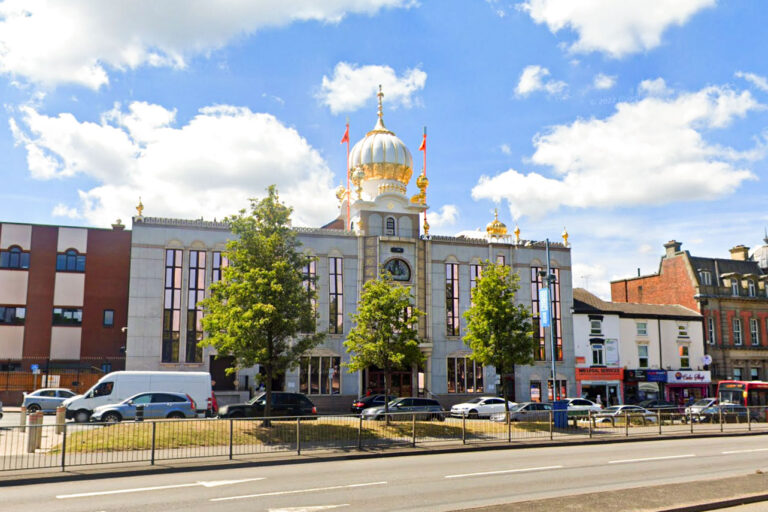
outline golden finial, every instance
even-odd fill
[[[138,217],[142,217],[142,214],[144,207],[143,203],[142,205],[141,197],[139,199],[139,203],[136,207],[137,213],[138,213]]]
[[[507,235],[507,228],[505,224],[498,220],[498,209],[495,209],[495,217],[493,221],[488,224],[486,230],[488,234],[492,237],[499,237]]]
[[[336,190],[335,194],[340,206],[343,204],[345,198],[346,192],[346,190],[341,184]]]
[[[564,245],[567,247],[569,246],[568,241],[569,235],[565,227],[561,235],[564,241]]]
[[[380,83],[378,87],[379,90],[377,94],[378,98],[378,115],[379,119],[383,119],[383,97],[384,95],[382,91],[382,86]]]
[[[362,181],[365,176],[365,173],[362,168],[358,167],[352,172],[352,180],[355,186],[355,192],[356,190],[358,200],[362,199],[361,198],[362,190]]]
[[[423,225],[424,232],[425,236],[429,236],[429,232],[430,226],[428,222],[427,221],[426,217],[425,217]]]
[[[515,243],[518,244],[519,244],[520,238],[520,229],[518,225],[516,224],[514,232],[515,236]]]
[[[426,190],[429,184],[429,180],[422,174],[417,177],[416,184],[421,191],[410,198],[411,203],[426,205]]]

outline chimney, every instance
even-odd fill
[[[678,242],[674,240],[672,240],[664,244],[666,251],[665,257],[669,258],[674,256],[676,253],[680,252],[682,243]]]
[[[730,249],[731,259],[733,260],[742,261],[746,261],[749,259],[748,255],[749,251],[749,247],[742,245],[738,245]]]

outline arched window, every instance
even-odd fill
[[[30,257],[29,252],[25,252],[18,246],[11,246],[8,250],[0,251],[0,268],[13,269],[29,269]]]
[[[389,216],[386,220],[385,229],[385,235],[394,236],[396,235],[396,223],[394,218]]]
[[[75,249],[70,249],[65,252],[57,254],[56,267],[56,271],[77,272],[85,272],[85,266],[86,256],[78,253]]]

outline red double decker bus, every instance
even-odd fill
[[[768,382],[760,381],[744,381],[726,380],[719,382],[718,387],[717,396],[719,403],[733,403],[743,405],[748,407],[753,406],[764,406],[768,405]]]

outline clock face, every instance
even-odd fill
[[[403,259],[395,258],[388,261],[383,267],[384,270],[392,275],[393,280],[398,281],[410,281],[411,277],[411,271],[409,266]]]

